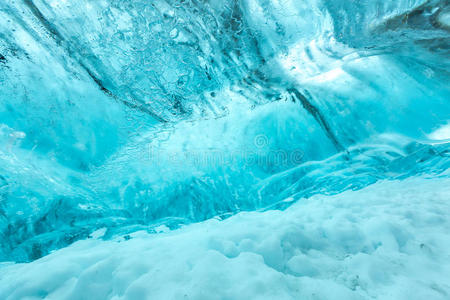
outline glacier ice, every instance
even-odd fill
[[[378,207],[375,202],[361,203],[359,190],[376,192],[379,200],[390,197],[389,188],[392,180],[406,191],[417,180],[425,190],[412,208],[404,198],[398,198],[405,217],[420,213],[421,202],[434,201],[432,189],[438,188],[441,202],[435,216],[442,226],[430,229],[434,243],[444,243],[445,235],[440,231],[447,221],[445,202],[450,194],[446,188],[450,158],[450,44],[449,23],[450,7],[445,0],[350,1],[190,0],[121,1],[117,0],[3,0],[0,7],[0,261],[33,262],[0,269],[11,284],[7,289],[0,276],[0,291],[15,289],[11,275],[49,260],[77,259],[76,249],[84,253],[89,243],[98,243],[95,249],[108,255],[116,240],[133,239],[136,232],[154,233],[214,226],[215,219],[236,224],[229,228],[239,236],[239,228],[251,223],[251,216],[279,218],[293,206],[315,205],[314,212],[330,204],[324,199],[356,199],[361,206]],[[306,281],[317,287],[343,279],[327,277],[334,269],[316,270],[314,254],[304,253],[290,262],[279,259],[275,268],[272,254],[255,253],[244,261],[249,270],[263,259],[265,264],[286,275],[302,275],[299,265],[310,265]],[[331,238],[312,236],[345,256],[345,243],[364,243],[351,237],[349,233],[329,231]],[[414,230],[400,222],[391,227],[374,224],[373,233],[395,230],[388,244],[406,231],[413,235]],[[335,201],[336,214],[358,214],[353,207],[340,207]],[[367,282],[365,293],[362,297],[376,297],[376,290]],[[267,276],[291,287],[295,280]],[[432,290],[446,293],[449,289],[439,281]],[[387,187],[385,193],[370,187],[379,181]],[[161,238],[146,234],[142,241],[152,243]],[[380,209],[379,218],[389,221],[391,215]],[[428,263],[421,253],[411,254],[423,263]],[[77,297],[50,293],[42,297]],[[405,279],[399,279],[400,287],[411,283]],[[299,208],[295,213],[300,218],[306,218]],[[52,283],[68,286],[81,282]],[[342,269],[344,265],[336,263],[333,268]],[[19,289],[12,299],[21,298]],[[105,242],[84,240],[102,238]],[[287,292],[286,298],[298,296]]]
[[[448,177],[434,180],[419,178],[379,182],[358,191],[348,191],[332,196],[316,195],[292,205],[284,211],[244,212],[222,221],[215,218],[172,231],[159,228],[154,235],[144,231],[134,232],[128,236],[107,240],[95,238],[80,241],[29,264],[6,264],[0,268],[0,298],[5,299],[24,299],[28,297],[51,299],[441,299],[447,299],[450,289],[447,278],[450,271],[449,259],[442,253],[448,253],[450,234],[448,191],[450,181]]]

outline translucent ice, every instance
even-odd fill
[[[335,196],[317,195],[294,204],[284,211],[272,210],[264,212],[243,212],[223,221],[215,219],[189,225],[181,229],[150,234],[142,231],[106,241],[93,237],[73,244],[28,264],[4,264],[0,269],[0,298],[5,299],[147,299],[383,299],[447,299],[450,292],[447,278],[450,271],[450,262],[446,254],[450,245],[448,187],[449,177],[436,179],[409,178],[404,180],[382,181],[358,191],[347,191]]]
[[[320,194],[337,194],[349,189],[361,189],[380,180],[404,179],[413,176],[447,178],[450,161],[448,125],[450,113],[449,58],[449,9],[447,1],[319,1],[232,0],[228,1],[160,0],[155,1],[83,0],[4,0],[0,5],[0,259],[4,261],[32,261],[76,241],[100,234],[105,240],[123,237],[140,230],[164,232],[191,223],[213,218],[223,219],[242,211],[284,209],[301,199]],[[301,257],[290,262],[294,271],[300,274]],[[315,269],[312,265],[306,272],[313,274]]]

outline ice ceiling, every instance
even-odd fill
[[[99,228],[107,228],[105,238],[145,230],[151,231],[162,224],[171,228],[214,217],[222,219],[242,210],[284,209],[297,200],[317,194],[333,194],[349,189],[359,189],[382,179],[400,179],[419,174],[438,176],[450,166],[450,34],[450,7],[446,1],[252,0],[97,0],[2,0],[0,7],[0,260],[29,261],[88,236]]]

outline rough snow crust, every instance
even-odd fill
[[[251,212],[241,213],[223,221],[209,220],[169,232],[163,225],[157,235],[139,232],[129,237],[108,241],[101,240],[102,231],[97,232],[92,239],[80,241],[31,263],[3,265],[0,269],[0,299],[116,299],[346,299],[450,299],[450,201],[450,178],[427,179],[412,178],[401,181],[383,181],[358,191],[349,191],[333,196],[316,196],[300,201],[284,211]]]

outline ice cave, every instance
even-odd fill
[[[0,300],[104,300],[329,300],[367,299],[418,300],[450,299],[450,0],[0,0]]]

